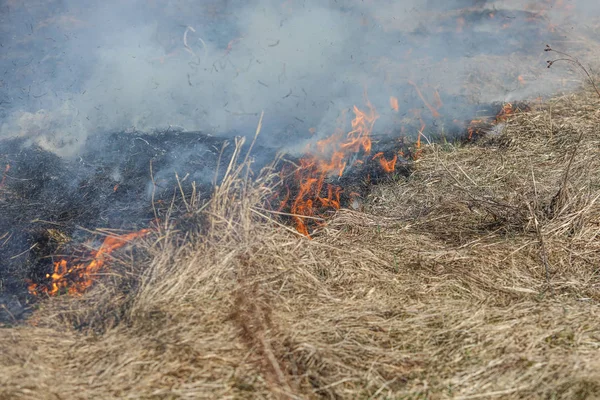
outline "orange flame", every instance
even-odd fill
[[[418,86],[414,82],[409,80],[408,83],[414,87],[418,95],[421,99],[425,105],[430,111],[435,119],[440,117],[440,113],[426,100]]]
[[[45,276],[51,281],[44,285],[32,283],[28,288],[30,293],[37,295],[44,293],[51,295],[57,295],[61,290],[66,289],[68,294],[73,295],[81,294],[92,285],[99,271],[105,266],[108,256],[114,251],[124,246],[132,240],[143,236],[149,233],[150,229],[144,229],[136,232],[118,236],[107,236],[101,246],[97,251],[92,252],[92,260],[88,263],[80,263],[70,266],[68,261],[64,259],[54,262],[54,272]]]
[[[507,120],[511,116],[520,112],[529,111],[531,109],[527,104],[521,103],[516,104],[510,103],[504,103],[502,107],[495,117],[491,117],[487,116],[479,119],[474,119],[470,121],[467,127],[468,136],[468,140],[473,139],[477,135],[481,135],[488,131],[491,127]]]
[[[396,97],[392,96],[390,98],[390,108],[396,112],[400,111],[399,110],[399,105],[398,100]]]
[[[470,123],[467,130],[468,134],[468,140],[471,140],[475,134],[479,131],[478,125],[482,124],[484,120],[480,119],[475,119],[470,122]]]
[[[434,95],[434,100],[435,106],[439,109],[443,107],[443,103],[441,99],[441,97],[437,89],[434,91],[433,97]]]
[[[421,153],[421,137],[426,127],[426,125],[421,116],[421,111],[418,109],[411,109],[412,112],[415,117],[419,119],[420,123],[421,124],[419,129],[418,132],[417,140],[415,146],[415,152],[414,159],[419,158],[419,157]]]
[[[387,160],[384,156],[383,152],[379,152],[372,158],[375,159],[379,159],[380,164],[383,170],[388,173],[395,171],[395,167],[397,160],[398,156],[396,154],[391,160]]]
[[[298,191],[291,203],[290,209],[297,231],[310,238],[306,217],[317,217],[322,214],[321,209],[340,209],[342,188],[333,184],[325,183],[326,179],[331,176],[342,176],[347,167],[351,157],[355,155],[370,154],[372,146],[371,133],[375,122],[378,117],[373,106],[367,101],[367,110],[363,111],[354,105],[353,109],[355,117],[351,122],[351,129],[347,134],[340,130],[329,137],[318,141],[313,149],[309,148],[310,154],[298,160],[300,165],[294,173],[294,177],[299,186]],[[290,197],[288,193],[280,204],[280,209],[284,208]],[[357,160],[350,165],[356,165]]]
[[[500,111],[496,116],[496,122],[505,121],[510,115],[514,114],[515,110],[513,109],[513,105],[510,103],[505,103]]]

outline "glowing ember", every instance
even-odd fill
[[[124,246],[134,239],[144,236],[150,232],[147,228],[136,232],[118,236],[107,236],[103,243],[97,251],[92,252],[92,261],[85,263],[75,263],[71,264],[67,259],[62,259],[58,261],[54,262],[54,273],[45,275],[49,282],[42,285],[33,283],[29,285],[28,289],[31,294],[38,295],[45,293],[49,295],[55,295],[59,293],[63,290],[66,290],[68,294],[75,295],[81,294],[92,285],[96,277],[100,271],[106,264],[108,258],[112,252]]]

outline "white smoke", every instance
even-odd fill
[[[319,135],[330,134],[341,110],[364,103],[364,91],[381,116],[377,126],[383,131],[393,130],[398,121],[388,107],[389,96],[398,96],[402,114],[414,108],[427,109],[408,81],[428,89],[427,98],[435,90],[450,99],[439,112],[453,118],[467,118],[462,103],[517,100],[548,93],[567,87],[544,67],[547,56],[542,50],[547,39],[557,37],[556,29],[567,39],[583,34],[586,22],[600,14],[600,6],[594,1],[415,1],[368,0],[326,1],[319,0],[191,1],[85,1],[47,1],[35,8],[17,4],[3,5],[1,21],[4,55],[0,63],[9,76],[16,76],[11,93],[21,93],[20,97],[12,95],[5,104],[0,137],[24,136],[64,155],[75,154],[88,135],[115,130],[152,130],[173,126],[216,133],[251,133],[261,112],[265,111],[265,134],[274,145],[287,145],[307,136],[309,128],[316,128]],[[520,37],[525,21],[510,14],[524,11],[541,15],[528,24],[539,24],[540,38]],[[461,36],[460,7],[476,12],[498,13],[504,22],[492,18],[463,22],[469,33]],[[10,53],[20,51],[32,54],[31,64],[19,72]],[[496,53],[486,46],[502,46]],[[516,50],[526,40],[530,47]],[[23,96],[23,87],[29,86],[28,94]],[[568,82],[582,81],[577,75]]]

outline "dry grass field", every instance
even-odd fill
[[[528,112],[511,116],[497,131],[470,145],[436,144],[427,145],[409,177],[375,187],[361,211],[340,210],[310,241],[278,222],[263,206],[275,183],[267,173],[254,180],[247,179],[243,154],[205,207],[190,205],[181,221],[163,221],[158,232],[117,253],[110,272],[82,297],[59,296],[45,300],[26,322],[0,329],[0,399],[195,399],[202,398],[453,399],[600,399],[600,101],[592,90],[554,98]]]

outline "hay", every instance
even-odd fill
[[[587,92],[559,97],[530,112],[508,118],[502,131],[470,146],[428,145],[410,177],[375,188],[363,212],[341,210],[313,240],[302,238],[268,218],[263,206],[270,194],[271,176],[266,172],[251,185],[246,184],[245,164],[231,164],[228,175],[205,208],[187,213],[198,223],[197,231],[177,232],[177,221],[166,222],[153,239],[146,239],[143,252],[122,251],[113,273],[81,298],[55,298],[44,303],[26,325],[4,328],[0,337],[0,398],[20,399],[39,398],[451,398],[598,398],[600,392],[600,320],[598,266],[600,262],[600,178],[598,98]],[[578,143],[560,207],[552,207],[553,200],[563,185],[566,164]]]

